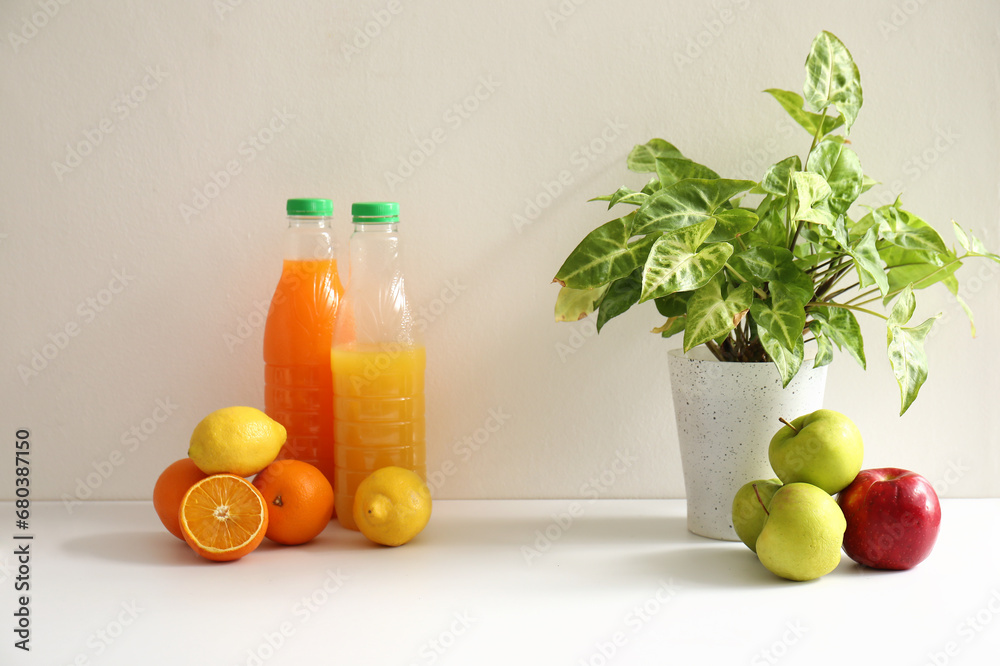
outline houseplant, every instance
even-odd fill
[[[916,291],[942,282],[972,318],[968,306],[959,298],[956,271],[968,257],[983,257],[1000,262],[977,238],[953,221],[953,231],[960,250],[951,249],[931,225],[896,202],[876,207],[862,206],[859,198],[877,182],[866,176],[848,138],[863,102],[860,74],[847,47],[834,35],[824,31],[815,38],[805,62],[806,76],[802,94],[776,89],[766,90],[811,138],[805,157],[792,155],[766,168],[759,181],[721,178],[715,171],[684,156],[677,147],[659,138],[634,147],[626,160],[629,170],[653,176],[639,192],[626,187],[596,199],[628,210],[587,234],[558,270],[554,281],[562,285],[556,304],[556,320],[575,320],[596,312],[598,330],[636,305],[652,301],[666,321],[652,332],[666,338],[682,335],[684,353],[703,345],[717,361],[739,363],[772,362],[784,387],[804,368],[821,368],[832,361],[835,346],[865,367],[867,359],[857,315],[877,317],[886,321],[888,356],[901,393],[901,415],[911,406],[928,374],[923,344],[936,316],[912,325]]]

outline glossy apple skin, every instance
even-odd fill
[[[861,471],[852,483],[839,494],[838,501],[848,523],[842,548],[852,560],[872,568],[896,570],[910,569],[925,559],[933,549],[939,531],[941,512],[938,496],[928,480],[917,473],[897,468],[880,468]]]

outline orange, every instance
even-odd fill
[[[268,523],[268,511],[262,495],[248,480],[234,474],[215,474],[195,483],[187,492],[182,500],[179,512],[179,522],[186,542],[201,556],[214,561],[231,561],[247,555],[259,546],[265,535]]]
[[[184,458],[174,462],[165,469],[156,481],[153,492],[153,502],[155,511],[163,524],[170,533],[183,541],[184,537],[179,522],[179,511],[182,499],[189,488],[198,481],[204,478],[208,475],[201,471],[190,458]]]
[[[332,517],[334,508],[334,491],[329,481],[317,467],[303,461],[288,459],[273,462],[255,477],[253,484],[263,495],[268,509],[269,519],[266,535],[268,539],[284,545],[297,545],[310,541],[323,531]]]

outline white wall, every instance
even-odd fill
[[[630,312],[594,338],[592,323],[554,324],[552,275],[583,234],[608,218],[603,206],[586,199],[644,181],[623,168],[630,147],[659,135],[725,175],[758,177],[768,163],[807,149],[806,135],[782,129],[783,113],[763,88],[801,89],[804,59],[813,36],[826,28],[845,40],[861,69],[866,102],[851,138],[867,172],[883,181],[881,200],[902,188],[907,204],[949,236],[952,217],[1000,248],[999,7],[991,0],[946,3],[909,0],[840,3],[553,0],[493,2],[72,2],[5,0],[0,9],[0,203],[2,431],[9,452],[17,428],[31,429],[34,498],[148,499],[161,468],[185,453],[191,429],[207,412],[231,404],[263,405],[260,319],[279,274],[284,199],[294,196],[330,196],[345,234],[352,200],[399,200],[412,267],[411,294],[429,307],[429,469],[453,472],[436,491],[437,497],[587,497],[620,453],[634,461],[599,493],[608,497],[680,497],[683,493],[665,360],[668,343],[647,332],[660,322],[652,307]],[[929,343],[930,378],[910,413],[899,419],[897,387],[884,357],[884,330],[866,323],[868,372],[841,355],[830,372],[826,405],[854,417],[867,439],[867,466],[897,465],[922,472],[948,496],[998,495],[1000,464],[998,271],[984,262],[966,267],[964,296],[976,313],[979,335],[973,340],[958,306],[943,288],[918,294],[918,315],[946,314]],[[13,455],[0,465],[0,499],[13,497]],[[412,156],[421,163],[397,183],[386,177]],[[532,200],[545,208],[529,225],[518,224]],[[212,195],[203,211],[185,214],[199,193]],[[568,184],[547,200],[545,188],[562,177]],[[81,143],[79,163],[66,155]],[[478,437],[478,452],[461,442]]]

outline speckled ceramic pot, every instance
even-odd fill
[[[716,539],[738,540],[731,521],[731,502],[739,488],[750,480],[775,478],[768,461],[767,449],[771,438],[781,426],[779,416],[789,420],[822,408],[828,367],[813,368],[810,360],[806,361],[794,379],[783,390],[778,372],[772,363],[727,363],[716,360],[707,349],[697,348],[685,356],[680,349],[668,352],[668,363],[687,500],[687,527],[692,533]]]

